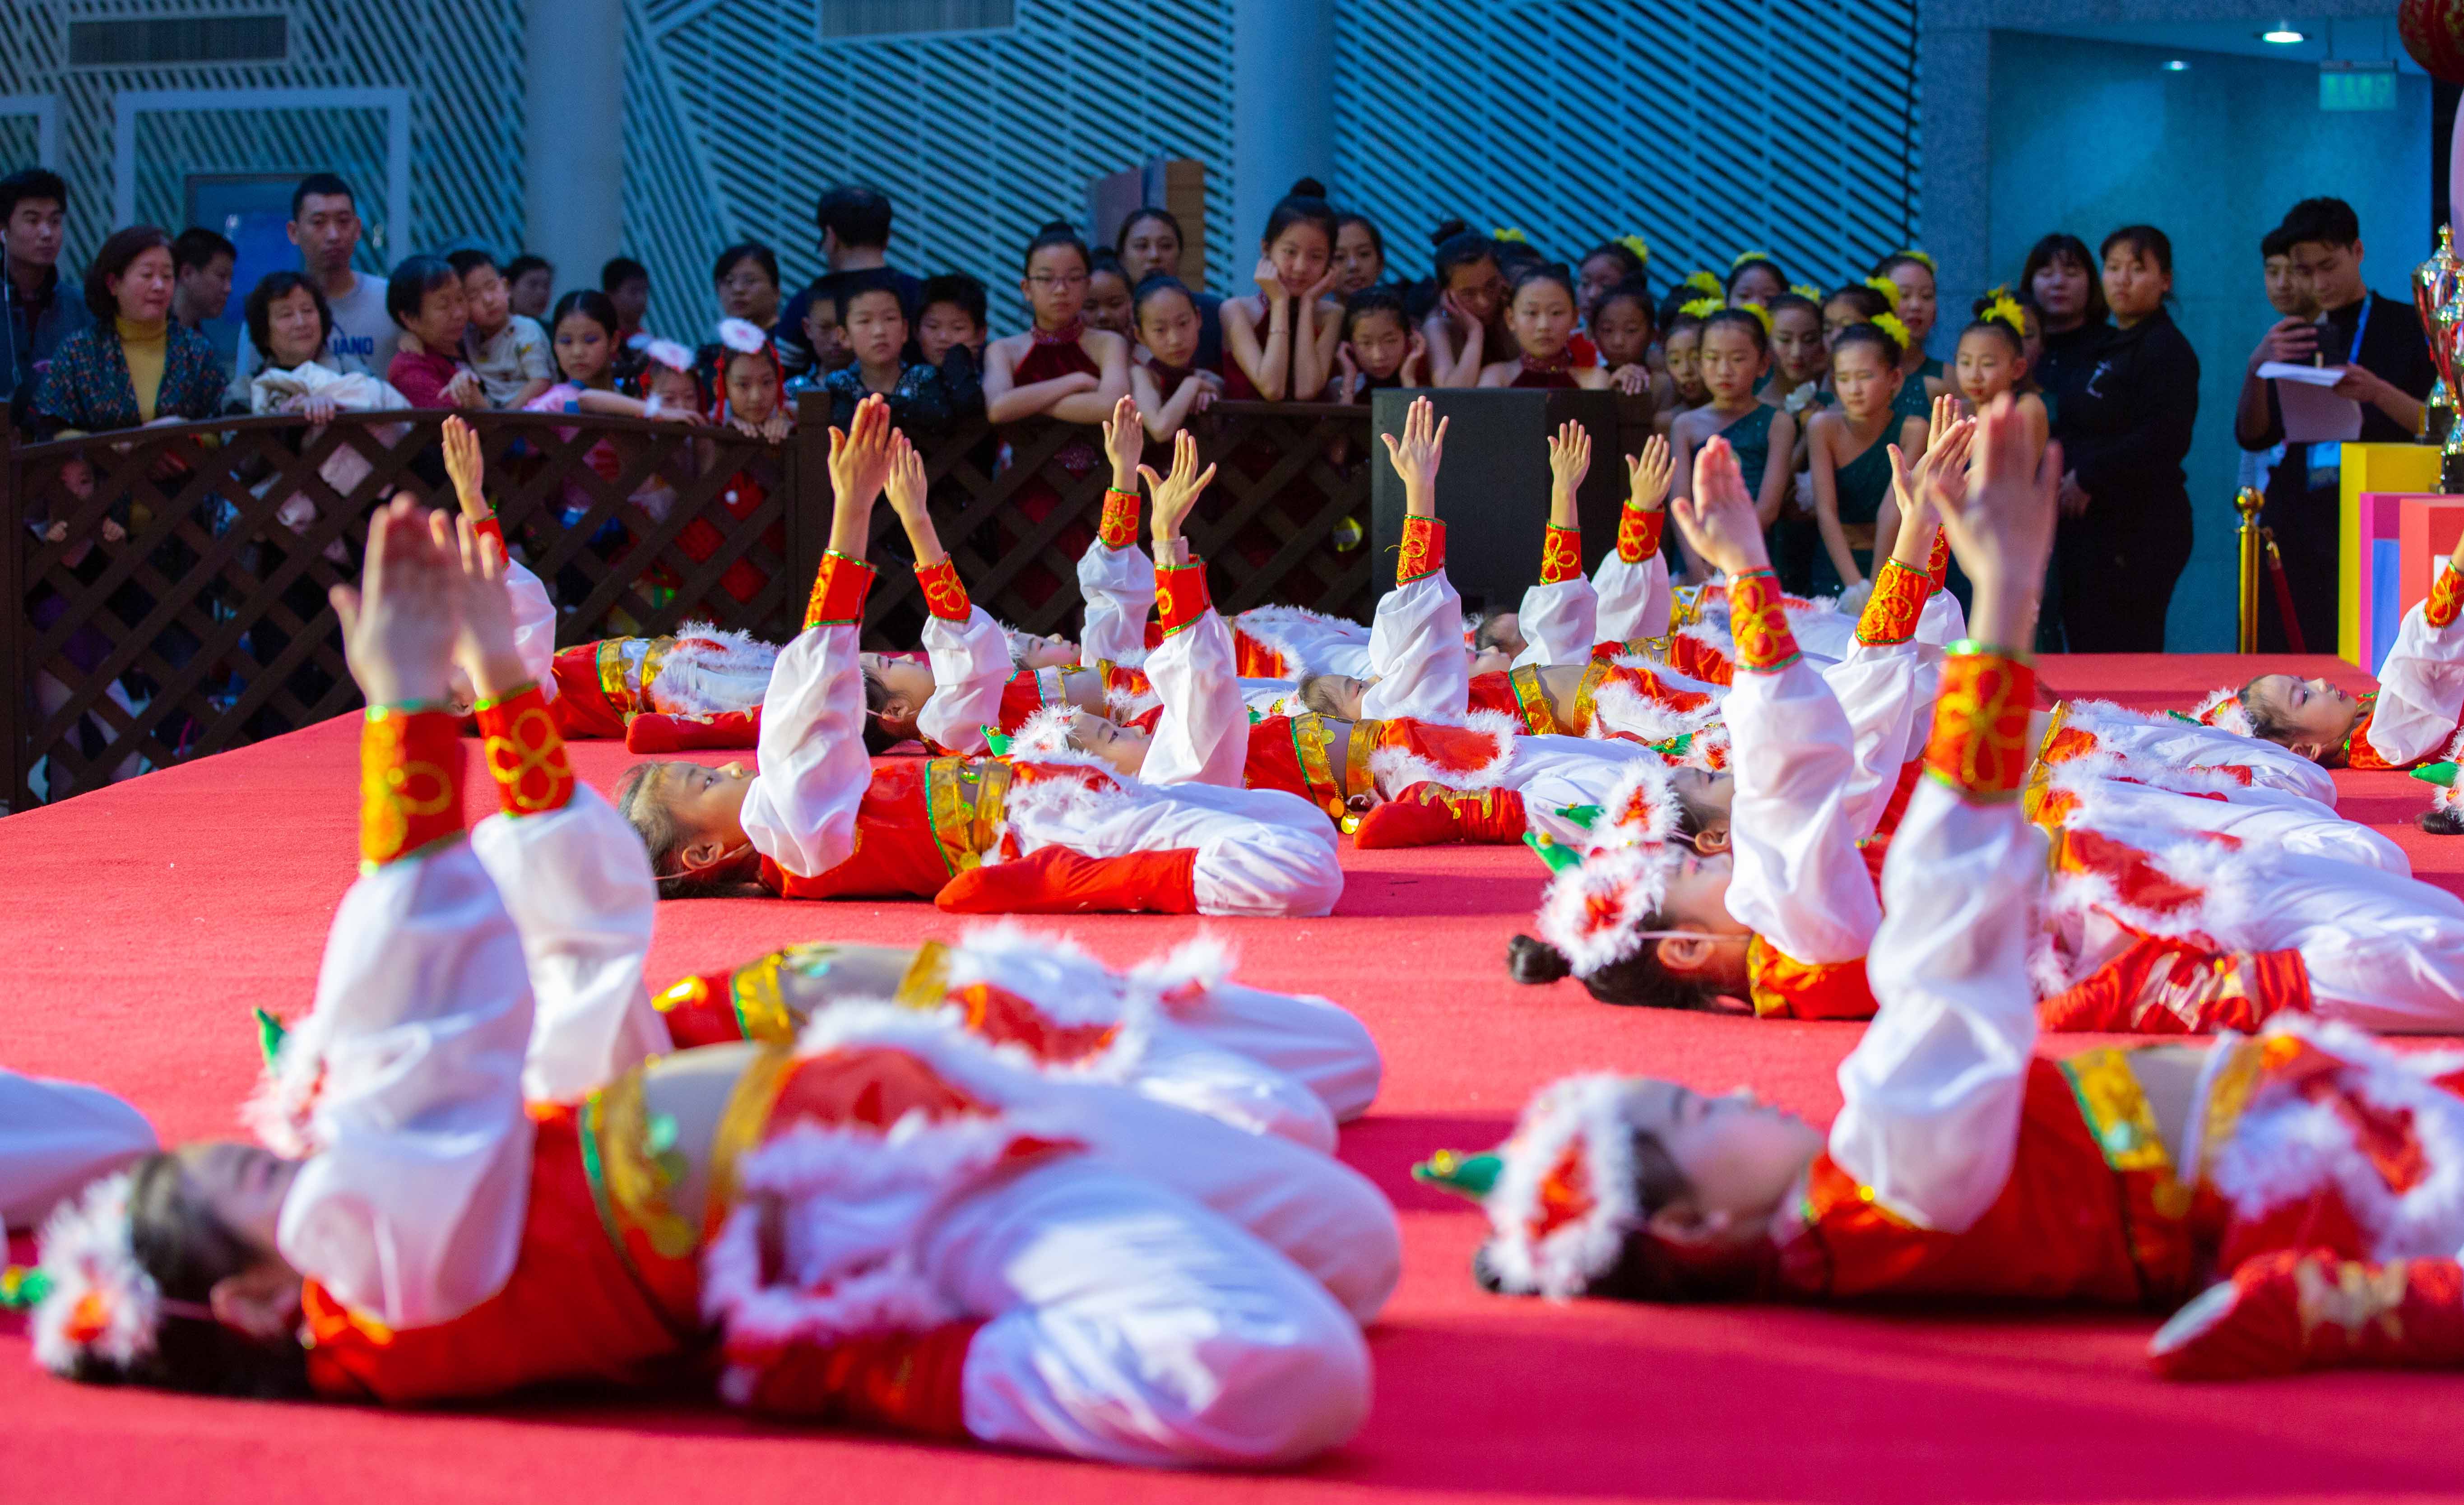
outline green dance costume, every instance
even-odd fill
[[[1888,452],[1889,443],[1901,425],[1896,415],[1882,435],[1849,462],[1835,470],[1835,488],[1839,521],[1844,530],[1863,526],[1870,536],[1893,480]],[[1815,595],[1835,595],[1844,588],[1827,546],[1815,556],[1812,584]],[[1866,579],[1872,578],[1877,550],[1873,545],[1858,548],[1852,538],[1851,551]]]
[[[1893,404],[1893,412],[1900,417],[1913,417],[1923,421],[1930,421],[1932,400],[1925,383],[1928,379],[1946,379],[1947,369],[1942,360],[1928,357],[1918,369],[1907,374]]]

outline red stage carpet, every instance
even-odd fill
[[[555,1397],[464,1415],[227,1402],[78,1387],[39,1374],[14,1320],[0,1325],[0,1498],[14,1501],[414,1502],[430,1500],[885,1501],[1578,1499],[1799,1500],[2429,1499],[2458,1491],[2464,1375],[2334,1375],[2227,1388],[2161,1385],[2142,1368],[2148,1317],[1979,1311],[1899,1316],[1747,1308],[1683,1310],[1502,1300],[1477,1291],[1465,1267],[1484,1225],[1470,1207],[1413,1187],[1404,1167],[1432,1148],[1492,1144],[1533,1086],[1576,1068],[1648,1070],[1718,1090],[1743,1081],[1818,1119],[1837,1111],[1832,1071],[1858,1028],[1609,1010],[1571,984],[1519,990],[1505,978],[1502,953],[1541,890],[1540,865],[1518,847],[1348,855],[1350,890],[1330,921],[1220,923],[1243,946],[1244,979],[1334,995],[1368,1019],[1387,1052],[1387,1087],[1375,1114],[1344,1134],[1344,1157],[1377,1179],[1401,1209],[1408,1254],[1404,1285],[1371,1337],[1378,1367],[1375,1416],[1355,1442],[1306,1472],[1280,1477],[1155,1474],[744,1423],[703,1402]],[[326,924],[354,869],[356,726],[346,720],[0,822],[0,910],[13,980],[0,1061],[17,1070],[96,1080],[139,1103],[169,1139],[228,1133],[255,1064],[251,1005],[295,1014],[307,1006]],[[957,928],[927,905],[718,901],[665,905],[652,983],[813,937],[907,941]],[[2174,706],[2249,672],[2253,660],[2049,660],[2045,678],[2062,690]],[[2430,791],[2398,775],[2346,775],[2347,811],[2395,831],[2429,875],[2464,889],[2464,840],[2430,840],[2409,825]],[[1196,923],[1115,916],[1065,926],[1116,962],[1165,947]],[[605,745],[578,750],[584,774],[605,790],[626,757]]]

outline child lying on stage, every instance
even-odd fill
[[[619,806],[642,835],[668,897],[748,886],[793,898],[914,895],[959,912],[1074,912],[1094,909],[1274,915],[1328,913],[1342,888],[1331,833],[1313,812],[1271,792],[1164,787],[1116,777],[1091,759],[1061,754],[1033,759],[897,759],[869,764],[857,733],[867,714],[854,647],[871,571],[848,552],[864,547],[870,508],[904,440],[891,432],[878,405],[859,408],[856,431],[832,437],[837,514],[804,633],[781,652],[765,706],[759,774],[685,763],[641,764],[620,786]],[[1205,612],[1202,570],[1187,566],[1183,605]],[[1191,464],[1169,482],[1184,511],[1199,482]],[[1154,671],[1161,679],[1177,652],[1169,636]],[[1165,612],[1168,630],[1183,623],[1177,606]],[[1175,746],[1184,739],[1168,730],[1158,739]]]
[[[2034,679],[2024,660],[1987,644],[2029,641],[2061,466],[2051,453],[2032,477],[2012,463],[2026,435],[2005,402],[1985,418],[1972,495],[1945,518],[1976,590],[1975,633],[1951,662],[1921,786],[1885,867],[1887,911],[1870,964],[1881,1013],[1838,1074],[1846,1103],[1828,1135],[1741,1092],[1708,1099],[1672,1082],[1603,1076],[1567,1080],[1538,1097],[1497,1159],[1445,1155],[1425,1173],[1482,1191],[1495,1232],[1479,1260],[1483,1282],[1505,1292],[1654,1300],[1980,1298],[2181,1307],[2150,1343],[2154,1365],[2167,1377],[2223,1379],[2349,1363],[2453,1364],[2464,1361],[2464,1219],[2443,1187],[2464,1127],[2441,1058],[2396,1058],[2355,1032],[2292,1017],[2208,1051],[2172,1046],[2097,1050],[2057,1062],[2037,1058],[2029,959],[2044,865],[2041,841],[2017,810]]]
[[[1358,1332],[1396,1282],[1398,1248],[1392,1212],[1367,1181],[1322,1156],[1108,1086],[1021,1068],[906,1009],[840,1007],[798,1047],[724,1046],[668,1055],[565,1107],[524,1102],[535,1010],[525,949],[495,884],[462,836],[456,720],[443,709],[450,651],[474,584],[407,501],[377,518],[363,600],[340,598],[351,662],[372,706],[363,765],[364,873],[340,908],[310,1026],[323,1068],[295,1158],[231,1143],[190,1145],[98,1183],[47,1228],[33,1296],[36,1356],[56,1373],[230,1393],[417,1403],[487,1399],[536,1384],[666,1384],[715,1373],[726,1400],[765,1415],[872,1426],[1130,1463],[1269,1465],[1299,1460],[1343,1441],[1366,1416],[1369,1363]],[[508,652],[467,665],[481,694],[500,697],[523,666]],[[525,819],[593,808],[561,774],[567,803]],[[561,777],[538,768],[533,804]]]

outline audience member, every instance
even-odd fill
[[[983,411],[982,357],[988,335],[988,294],[981,280],[965,273],[951,273],[929,277],[923,284],[916,341],[924,360],[936,368],[954,420]]]
[[[1385,250],[1381,231],[1368,216],[1352,210],[1337,213],[1333,256],[1336,277],[1333,292],[1342,298],[1385,281]]]
[[[2292,443],[2286,431],[2277,383],[2259,380],[2256,369],[2268,360],[2340,366],[2344,374],[2332,391],[2360,404],[2362,443],[2409,443],[2423,427],[2423,402],[2437,378],[2420,318],[2411,303],[2372,294],[2362,277],[2363,242],[2356,213],[2342,200],[2316,197],[2294,205],[2279,228],[2295,288],[2319,313],[2289,313],[2271,328],[2251,355],[2235,413],[2235,439],[2243,449],[2264,451],[2281,443],[2285,453],[2270,478],[2262,518],[2275,531],[2306,649],[2332,653],[2338,638],[2342,445],[2332,442]],[[2270,592],[2261,592],[2260,650],[2280,651],[2289,644]]]
[[[1115,252],[1100,248],[1093,250],[1084,316],[1090,327],[1134,338],[1132,286]]]
[[[1734,258],[1724,288],[1724,297],[1728,306],[1735,307],[1750,304],[1768,308],[1771,299],[1787,291],[1789,285],[1787,276],[1775,260],[1766,254],[1749,251]]]
[[[1604,242],[1588,252],[1576,267],[1578,297],[1588,323],[1600,300],[1613,289],[1630,285],[1647,285],[1646,257],[1627,241],[1639,242],[1639,236]]]
[[[510,284],[488,252],[474,249],[454,251],[446,258],[462,280],[469,318],[461,348],[465,360],[479,381],[487,406],[501,409],[520,409],[551,384],[554,371],[547,334],[536,319],[512,312]]]
[[[2064,399],[2064,461],[2057,547],[2064,640],[2073,652],[2161,652],[2171,592],[2191,553],[2193,527],[2183,460],[2189,452],[2198,404],[2199,360],[2165,308],[2173,285],[2169,238],[2151,226],[2127,226],[2107,235],[2101,247],[2103,300],[2117,324],[2073,398]]]
[[[742,319],[767,332],[780,321],[781,285],[777,259],[770,248],[752,241],[730,246],[719,253],[713,271],[714,287],[723,317]]]
[[[385,285],[378,279],[360,275],[351,264],[364,233],[353,192],[346,181],[328,172],[309,175],[295,189],[287,233],[301,254],[302,269],[319,283],[333,318],[326,360],[338,370],[382,376],[389,370],[400,333],[385,309]],[[246,404],[249,381],[263,362],[243,330],[234,361],[232,398],[235,405]]]
[[[845,310],[839,280],[858,273],[884,273],[897,291],[912,323],[919,309],[921,279],[889,266],[893,211],[891,199],[877,188],[860,185],[839,185],[828,189],[819,198],[815,212],[826,271],[784,308],[778,321],[780,332],[777,347],[786,370],[793,374],[813,366],[820,356],[807,341],[806,303],[825,291]]]
[[[1331,267],[1336,217],[1316,180],[1302,179],[1273,207],[1259,243],[1260,255],[1253,272],[1256,294],[1226,300],[1221,309],[1224,334],[1226,397],[1233,400],[1312,401],[1320,397],[1334,370],[1334,351],[1341,338],[1341,306],[1329,296],[1336,276]]]
[[[615,344],[620,349],[643,334],[652,287],[648,270],[640,261],[620,255],[604,263],[600,277],[600,291],[609,301],[616,315]]]
[[[1150,435],[1161,441],[1182,429],[1190,417],[1210,407],[1222,394],[1223,382],[1220,371],[1203,368],[1197,359],[1200,325],[1196,304],[1188,289],[1177,278],[1161,272],[1150,273],[1138,286],[1134,303],[1137,338],[1147,358],[1131,365],[1132,391]]]
[[[198,420],[212,416],[223,404],[226,378],[210,341],[168,318],[175,284],[169,234],[156,226],[137,226],[115,232],[97,253],[85,275],[85,302],[94,321],[60,343],[39,383],[33,404],[38,421],[62,433],[71,434]]]
[[[463,360],[463,343],[470,325],[468,300],[463,281],[451,264],[434,256],[415,255],[405,259],[393,272],[386,287],[386,309],[403,335],[386,379],[416,408],[473,408],[486,405],[486,397],[478,377]]]
[[[231,291],[236,250],[227,238],[209,229],[191,226],[172,241],[175,281],[171,318],[186,328],[196,330],[204,323],[223,317]]]
[[[1159,274],[1181,280],[1185,237],[1177,218],[1167,209],[1147,205],[1130,213],[1116,235],[1114,250],[1133,295],[1149,277]],[[1197,369],[1221,370],[1222,352],[1221,311],[1222,297],[1191,286],[1187,290],[1200,321],[1195,359]]]
[[[935,365],[904,358],[911,336],[899,289],[886,278],[869,284],[846,284],[844,328],[851,362],[829,375],[824,384],[831,399],[831,423],[843,428],[852,425],[855,410],[866,396],[878,393],[887,399],[892,423],[921,446],[947,428],[953,415]]]
[[[1497,241],[1470,229],[1461,219],[1449,219],[1434,231],[1434,303],[1420,324],[1431,360],[1431,385],[1445,387],[1474,386],[1485,363],[1512,354],[1512,343],[1501,321],[1508,289],[1499,264]]]
[[[0,260],[5,260],[5,275],[0,275],[0,299],[5,299],[7,317],[0,321],[0,341],[5,341],[7,360],[0,362],[0,401],[9,402],[15,422],[26,422],[38,382],[60,345],[93,317],[80,298],[61,296],[56,264],[62,247],[68,190],[61,177],[46,169],[33,166],[0,179]]]
[[[554,267],[543,258],[528,252],[516,256],[503,270],[502,274],[509,286],[509,306],[512,312],[544,325],[553,297]]]
[[[1423,335],[1411,328],[1401,289],[1389,285],[1372,285],[1353,292],[1345,301],[1344,338],[1336,353],[1339,372],[1330,395],[1334,402],[1349,404],[1375,390],[1418,387],[1426,384],[1426,343]]]

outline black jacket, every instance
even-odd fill
[[[2075,392],[2062,398],[2064,462],[2091,499],[2090,517],[2101,513],[2112,498],[2179,498],[2188,505],[2184,461],[2190,446],[2197,407],[2200,368],[2196,355],[2168,315],[2161,310],[2133,326],[2113,330],[2096,352]]]
[[[2109,323],[2101,321],[2062,332],[2047,332],[2043,338],[2041,355],[2030,374],[2042,390],[2049,406],[2052,437],[2067,441],[2069,415],[2082,386],[2088,379],[2104,343],[2115,333]]]
[[[2319,350],[2323,362],[2335,366],[2354,360],[2358,333],[2358,364],[2417,400],[2425,400],[2437,378],[2418,311],[2409,303],[2375,294],[2326,315],[2320,332]],[[2361,443],[2409,443],[2416,436],[2373,404],[2364,403]],[[2260,435],[2235,434],[2244,450],[2262,451],[2286,441],[2277,383],[2268,383],[2268,424]],[[2298,469],[2300,457],[2289,455],[2284,469]],[[2364,309],[2369,313],[2365,328],[2360,323]]]

